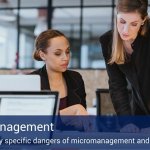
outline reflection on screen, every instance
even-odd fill
[[[53,113],[55,105],[55,97],[43,96],[26,96],[20,95],[22,96],[17,96],[1,97],[0,110],[0,115],[53,115]]]

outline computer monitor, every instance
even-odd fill
[[[96,91],[97,107],[97,115],[116,115],[116,112],[113,105],[109,91],[109,89],[97,89]],[[128,89],[128,94],[130,100],[131,98],[131,93],[132,95],[131,89]]]
[[[41,89],[41,85],[40,76],[38,75],[0,75],[0,91],[40,91]]]
[[[46,115],[51,116],[57,114],[58,108],[59,107],[58,92],[42,91],[25,91],[27,92],[21,91],[16,91],[12,92],[0,92],[0,115],[33,115]]]
[[[36,139],[50,139],[52,138],[53,130],[48,130],[51,126],[52,124],[53,128],[55,128],[54,124],[56,120],[55,119],[55,115],[57,115],[59,106],[58,92],[42,91],[23,91],[3,92],[1,90],[0,95],[0,119],[1,125],[8,127],[8,126],[12,126],[12,132],[7,131],[7,132],[4,131],[0,133],[0,137],[3,139],[20,139],[20,137],[26,137],[30,139],[31,143],[29,146],[31,145],[35,145],[40,146],[38,145],[43,143],[37,143],[33,144],[33,141],[36,141]],[[22,132],[21,127],[24,126],[25,132]],[[23,144],[27,145],[28,147],[28,142]],[[5,146],[11,146],[7,144],[6,144]],[[34,130],[32,132],[32,129],[36,129]],[[29,126],[29,130],[28,132],[28,128]],[[15,149],[14,146],[13,149]]]
[[[96,92],[97,106],[97,115],[113,115],[111,114],[115,115],[116,113],[114,109],[114,107],[112,103],[109,91],[109,89],[97,89]]]

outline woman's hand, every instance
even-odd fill
[[[124,127],[120,129],[120,132],[131,133],[136,133],[140,132],[140,129],[135,125],[131,123],[124,126]]]
[[[141,129],[141,133],[144,133],[149,134],[150,132],[150,127],[146,127],[148,128],[143,128]]]
[[[77,104],[66,108],[62,110],[60,110],[61,119],[63,123],[67,126],[72,126],[76,128],[77,130],[92,131],[93,131],[95,126],[94,121],[91,121],[91,118],[89,117],[87,112],[83,106],[79,104]]]

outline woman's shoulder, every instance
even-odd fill
[[[75,77],[79,77],[80,79],[81,75],[79,72],[72,70],[68,69],[68,71],[67,69],[65,73],[67,74],[67,75]]]
[[[148,24],[148,31],[147,32],[149,38],[150,36],[150,19],[149,17]]]
[[[80,86],[83,82],[84,83],[83,79],[80,73],[76,71],[72,70],[68,69],[70,70],[66,70],[63,74],[66,80],[71,83],[73,84],[73,82],[76,86]]]
[[[29,73],[35,75],[33,74],[37,75],[35,74],[40,75],[41,75],[45,74],[46,70],[45,64],[42,68],[32,71],[33,72]]]
[[[39,69],[37,70],[35,70],[29,73],[30,74],[34,74],[32,75],[36,74],[39,74]]]
[[[103,44],[108,43],[108,40],[109,42],[112,38],[113,32],[114,31],[110,30],[106,32],[99,37],[100,44],[101,43]]]
[[[99,41],[100,41],[103,54],[104,58],[109,60],[111,55],[112,49],[112,41],[113,31],[111,30],[105,33],[101,36],[100,35]]]
[[[29,74],[33,75],[31,74],[35,75],[38,74],[39,75],[41,71],[41,69],[36,69],[38,70],[35,70],[29,73]]]

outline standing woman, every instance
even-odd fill
[[[116,14],[114,31],[109,31],[100,37],[100,41],[102,48],[104,59],[105,57],[106,66],[109,78],[109,88],[113,104],[117,114],[120,115],[150,115],[150,23],[147,10],[148,10],[148,0],[118,0],[116,8],[117,14]],[[131,100],[129,99],[127,87],[127,81],[129,81],[132,89],[132,93]]]
[[[45,65],[40,69],[33,72],[30,74],[36,74],[40,75],[41,79],[41,90],[45,90],[58,91],[59,93],[60,101],[60,105],[59,109],[61,115],[87,115],[86,108],[86,102],[85,100],[86,96],[84,84],[83,80],[80,74],[74,71],[68,70],[67,69],[69,63],[70,57],[70,45],[68,39],[64,34],[57,30],[52,30],[50,29],[43,32],[36,38],[35,45],[34,59],[40,61],[44,61]]]

